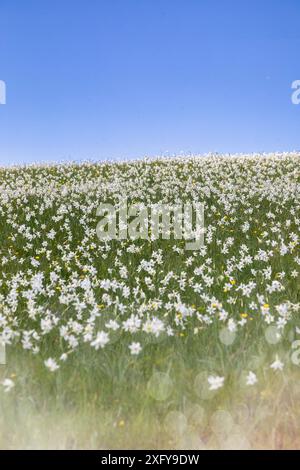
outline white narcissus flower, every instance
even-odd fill
[[[94,341],[91,342],[91,346],[93,346],[97,351],[100,347],[103,348],[109,341],[109,336],[106,332],[102,331],[98,332],[96,337]]]
[[[246,380],[246,384],[251,386],[257,383],[258,381],[256,374],[254,372],[250,371],[247,376]]]
[[[47,368],[52,372],[56,371],[59,367],[59,366],[55,360],[51,358],[47,359],[44,363]]]
[[[11,390],[15,385],[15,384],[11,379],[7,378],[5,379],[1,382],[1,383],[4,388],[4,392],[7,393],[11,391]]]
[[[64,353],[60,356],[60,360],[62,361],[66,361],[68,357],[69,356],[65,353]]]
[[[120,327],[120,326],[117,321],[113,320],[111,320],[105,324],[106,328],[111,329],[114,331],[118,330]]]
[[[137,355],[141,352],[142,348],[139,342],[132,342],[129,346],[130,351],[132,355]]]
[[[276,356],[276,358],[274,362],[270,365],[270,369],[271,367],[274,371],[279,370],[283,370],[284,364],[283,362],[279,360],[278,356]]]
[[[223,387],[225,378],[224,377],[216,376],[209,376],[208,379],[209,386],[209,390],[216,390],[222,387]]]

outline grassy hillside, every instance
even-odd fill
[[[95,163],[46,165],[0,168],[0,340],[6,344],[7,365],[0,367],[0,448],[40,447],[59,448],[290,448],[298,446],[300,407],[298,344],[300,337],[300,250],[299,238],[300,216],[300,154],[275,154],[269,155],[193,157],[147,160],[125,163]],[[204,203],[205,241],[201,250],[187,251],[184,240],[147,239],[99,241],[95,230],[100,217],[95,214],[100,203],[116,204],[126,197],[129,204],[163,204]]]

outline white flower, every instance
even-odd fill
[[[216,390],[222,387],[223,387],[224,383],[224,377],[216,376],[209,376],[208,378],[208,382],[210,386],[209,389],[210,390]]]
[[[156,317],[153,317],[151,320],[149,319],[148,318],[143,326],[143,331],[145,331],[147,333],[151,333],[158,337],[163,330],[164,332],[164,323]]]
[[[10,379],[6,378],[7,379],[4,379],[1,383],[4,388],[4,392],[6,393],[10,392],[11,389],[15,386],[14,382]]]
[[[109,341],[109,337],[107,332],[101,331],[102,332],[98,332],[95,340],[91,342],[91,346],[95,347],[96,350],[98,350],[100,346],[102,349]]]
[[[274,362],[270,365],[270,369],[271,368],[274,370],[282,370],[284,366],[283,362],[280,361],[277,355],[276,358]]]
[[[132,342],[129,346],[130,351],[132,355],[137,355],[141,352],[142,348],[139,342]]]
[[[45,361],[44,362],[45,366],[52,372],[56,371],[59,367],[59,366],[54,359],[50,358]]]
[[[258,380],[256,374],[254,372],[250,371],[247,376],[246,380],[246,384],[248,385],[252,385],[256,384]]]
[[[111,329],[114,331],[118,330],[120,327],[120,326],[117,321],[113,320],[111,320],[105,324],[106,328]]]
[[[131,333],[135,333],[140,327],[141,323],[141,319],[136,315],[131,315],[127,320],[123,322],[123,328],[125,331],[129,331]]]

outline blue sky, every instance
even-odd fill
[[[51,160],[130,158],[159,154],[221,152],[286,151],[300,148],[300,107],[291,103],[291,83],[300,78],[300,0],[25,0],[0,0],[0,79],[7,83],[7,105],[0,105],[0,160],[2,164]]]

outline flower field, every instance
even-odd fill
[[[162,158],[113,163],[90,163],[0,167],[0,341],[6,347],[7,365],[0,365],[0,448],[177,448],[181,449],[240,448],[299,448],[300,414],[300,240],[300,153],[275,154]],[[135,205],[203,203],[205,227],[204,244],[199,250],[185,250],[185,240],[144,239],[99,240],[96,231],[99,220],[97,209],[100,203],[116,204],[125,198]]]

